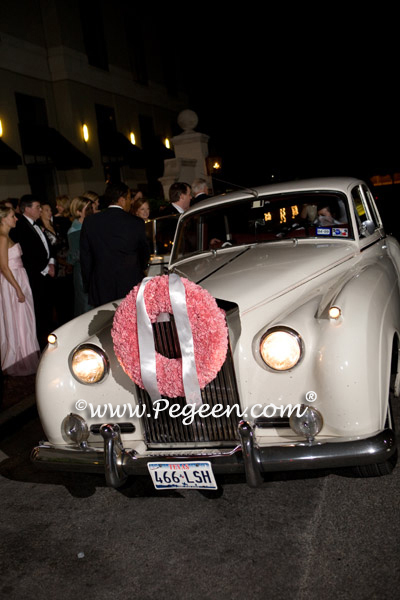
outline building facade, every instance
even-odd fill
[[[163,193],[158,178],[163,175],[164,160],[175,155],[163,145],[164,138],[172,138],[178,114],[187,104],[174,38],[165,26],[161,17],[137,8],[137,3],[127,0],[116,0],[112,3],[96,0],[14,0],[11,4],[3,2],[0,28],[0,199],[34,193],[53,203],[57,195],[66,194],[73,197],[91,189],[102,195],[106,182],[122,180],[133,188],[140,188],[151,196]]]

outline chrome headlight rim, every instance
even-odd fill
[[[297,367],[302,361],[304,357],[305,349],[304,342],[301,336],[297,331],[290,327],[281,325],[277,325],[268,329],[261,337],[259,343],[259,354],[263,367],[273,373],[286,373]],[[270,335],[277,332],[282,332],[288,334],[293,337],[296,341],[298,345],[299,349],[299,357],[296,362],[292,365],[284,369],[278,369],[268,364],[265,360],[263,356],[262,349],[262,345],[265,339]]]
[[[98,346],[94,344],[90,343],[83,343],[75,347],[70,354],[69,359],[69,365],[70,371],[76,381],[83,385],[89,385],[89,386],[103,382],[107,376],[110,370],[110,365],[109,360],[104,350]],[[101,376],[98,380],[94,381],[86,381],[80,378],[75,372],[73,366],[73,360],[77,353],[86,350],[90,350],[96,353],[101,359],[103,367],[103,371]]]

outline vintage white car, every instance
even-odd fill
[[[396,463],[397,453],[390,399],[399,396],[400,270],[400,247],[395,238],[386,235],[372,194],[364,182],[346,177],[276,184],[223,195],[197,204],[180,217],[169,263],[169,275],[146,279],[127,296],[80,316],[54,332],[43,355],[37,377],[37,404],[46,439],[33,449],[32,458],[38,467],[104,473],[109,486],[120,487],[130,475],[148,474],[157,489],[182,488],[214,489],[218,473],[244,473],[249,486],[259,486],[267,472],[302,469],[350,467],[361,477],[389,474]]]

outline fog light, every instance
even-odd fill
[[[310,444],[314,440],[315,436],[320,432],[323,426],[323,419],[321,414],[319,411],[312,407],[302,404],[299,409],[293,412],[289,419],[290,426],[295,433],[300,436],[304,436]],[[297,413],[301,415],[299,417]]]
[[[66,439],[76,444],[81,444],[85,442],[88,438],[89,434],[89,430],[87,425],[84,419],[79,415],[71,413],[65,417],[62,423],[62,431]]]

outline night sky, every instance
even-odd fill
[[[200,116],[197,130],[210,135],[210,150],[224,158],[221,176],[239,185],[250,186],[268,183],[274,174],[275,180],[322,175],[353,175],[366,178],[373,174],[400,171],[399,134],[399,94],[396,90],[400,69],[393,16],[374,13],[350,16],[346,13],[334,12],[323,4],[324,13],[295,11],[290,7],[275,11],[266,8],[264,13],[207,15],[187,25],[187,36],[180,51],[184,70],[190,82],[190,107]]]

